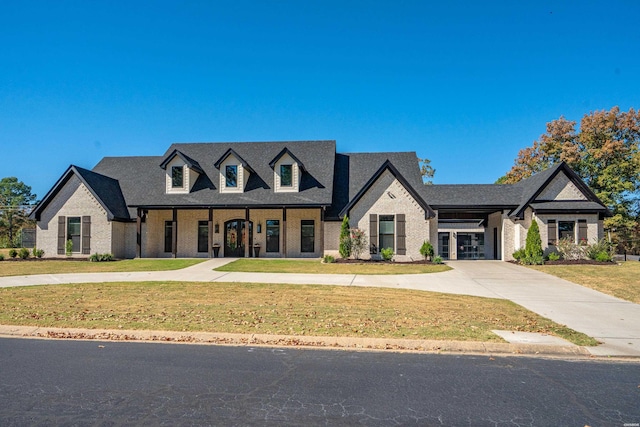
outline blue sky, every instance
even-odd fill
[[[2,154],[0,177],[18,176],[41,198],[70,164],[91,168],[104,156],[162,155],[172,142],[302,140],[335,139],[341,152],[386,151],[415,151],[433,162],[436,183],[492,183],[510,168],[519,149],[528,146],[544,132],[546,123],[561,116],[578,121],[584,114],[613,107],[640,109],[640,1],[514,1],[502,2],[452,1],[123,1],[20,1],[0,1],[0,146]]]

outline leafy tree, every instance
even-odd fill
[[[424,241],[422,245],[419,250],[420,254],[426,259],[424,260],[430,259],[434,254],[434,248],[432,244],[428,241]]]
[[[8,246],[14,246],[17,232],[22,226],[29,222],[28,218],[28,209],[34,202],[37,196],[31,193],[31,187],[26,185],[15,177],[8,177],[0,179],[0,236],[7,240]]]
[[[351,241],[349,225],[349,218],[345,215],[342,222],[339,240],[339,253],[342,258],[348,258],[351,253]]]
[[[418,158],[420,166],[420,170],[424,185],[429,185],[434,184],[432,180],[434,176],[436,171],[431,165],[431,161],[426,158],[422,159]]]
[[[355,259],[360,259],[360,255],[364,252],[367,246],[368,242],[365,232],[357,228],[351,230],[350,241],[350,246],[351,252]]]
[[[547,131],[532,146],[520,150],[512,168],[496,183],[515,183],[547,168],[561,161],[565,161],[586,183],[609,209],[615,214],[604,223],[607,228],[630,229],[637,223],[634,217],[638,215],[640,194],[640,111],[636,111],[632,108],[627,112],[621,111],[617,106],[608,111],[597,111],[589,113],[581,119],[580,128],[576,131],[576,122],[568,120],[562,117],[547,124]]]

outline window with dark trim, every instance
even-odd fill
[[[292,165],[288,164],[289,165],[281,165],[280,168],[280,183],[282,187],[292,187],[293,183],[292,171],[293,171]]]
[[[227,165],[225,168],[225,173],[226,187],[237,187],[238,166],[236,165]]]
[[[182,166],[174,166],[171,168],[172,184],[172,188],[182,188],[184,185],[184,170]]]
[[[164,234],[164,252],[167,253],[171,253],[173,248],[172,249],[173,237],[173,225],[172,221],[165,221]]]
[[[575,242],[575,222],[571,221],[558,221],[558,231],[559,239],[568,238],[571,242]]]
[[[67,217],[67,241],[70,240],[72,241],[72,252],[81,252],[81,217]]]
[[[314,252],[315,234],[315,229],[314,220],[301,220],[301,252],[306,253],[310,253]]]
[[[209,248],[208,249],[209,226],[208,221],[198,221],[198,252],[203,253],[208,252]]]
[[[394,232],[395,226],[394,215],[380,215],[378,220],[379,226],[379,250],[389,248],[395,251],[395,247],[394,243],[395,239]]]
[[[280,231],[279,220],[266,220],[266,252],[272,253],[276,253],[280,251],[280,244],[279,246],[280,238]]]

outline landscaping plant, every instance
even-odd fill
[[[351,241],[350,236],[349,221],[347,216],[345,216],[342,222],[339,241],[339,252],[341,257],[347,259],[351,254]]]
[[[364,231],[360,229],[356,228],[351,230],[350,237],[350,245],[351,253],[355,259],[360,259],[360,253],[364,252],[368,245],[368,240],[366,235]]]
[[[432,244],[428,241],[424,241],[420,249],[420,254],[426,259],[424,260],[430,259],[434,254],[434,249]]]
[[[525,257],[521,260],[524,264],[531,265],[540,265],[544,262],[541,238],[540,236],[539,227],[536,220],[533,220],[527,234],[525,249]]]
[[[26,259],[29,257],[30,253],[30,251],[29,250],[25,248],[21,248],[19,251],[19,257],[22,259]]]
[[[382,248],[380,251],[381,257],[382,255],[383,260],[387,261],[391,261],[393,260],[394,252],[392,248]]]
[[[69,240],[67,240],[65,244],[66,254],[68,257],[72,256],[73,250],[73,242],[70,238]]]

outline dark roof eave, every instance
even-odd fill
[[[210,204],[188,205],[171,204],[167,205],[151,205],[137,204],[127,205],[129,208],[158,210],[171,209],[183,209],[187,210],[204,209],[212,208],[213,209],[239,209],[243,208],[256,209],[268,209],[291,208],[326,208],[332,205],[329,203],[311,203],[307,204]]]

